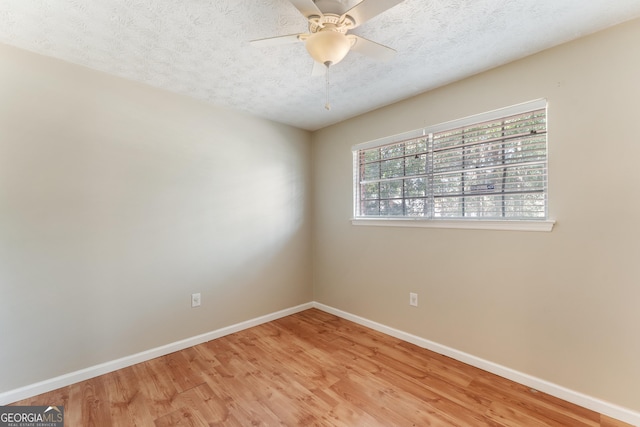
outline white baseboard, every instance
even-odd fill
[[[640,427],[640,413],[566,388],[558,385],[460,351],[434,342],[337,309],[314,301],[313,307],[353,322],[427,349],[516,382],[564,400],[635,426]]]
[[[175,342],[111,361],[83,369],[6,392],[0,393],[0,405],[5,405],[92,378],[165,355],[215,339],[305,310],[313,307],[313,303],[308,303],[242,322],[210,332]]]

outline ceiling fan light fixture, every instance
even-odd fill
[[[347,54],[351,47],[351,42],[346,35],[336,31],[326,30],[324,31],[319,31],[309,36],[305,44],[307,50],[313,59],[318,62],[327,66],[334,65],[341,61]]]

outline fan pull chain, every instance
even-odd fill
[[[327,110],[331,110],[331,107],[329,99],[329,85],[330,87],[329,72],[330,67],[328,64],[326,67],[326,75],[325,73],[326,81],[326,100],[325,109]]]

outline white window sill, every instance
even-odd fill
[[[472,229],[487,230],[531,231],[550,232],[555,224],[555,220],[510,220],[506,221],[492,220],[431,220],[407,218],[353,218],[351,221],[352,225],[359,226],[415,227],[426,228]]]

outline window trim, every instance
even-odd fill
[[[556,221],[548,218],[539,220],[505,219],[439,219],[416,217],[356,217],[357,207],[357,194],[356,187],[359,181],[358,170],[354,165],[353,170],[353,216],[351,220],[352,225],[361,226],[379,226],[466,229],[495,230],[539,231],[550,232]],[[544,98],[534,100],[438,124],[354,145],[351,147],[355,164],[358,151],[372,148],[421,137],[432,133],[436,133],[477,123],[490,121],[532,110],[548,109],[548,101]],[[548,194],[549,188],[547,183],[546,192],[548,205]]]
[[[433,228],[457,229],[493,230],[516,231],[529,231],[550,232],[555,224],[556,220],[480,220],[458,220],[454,219],[440,220],[433,220],[410,217],[396,217],[388,218],[352,218],[351,223],[355,226],[377,226],[400,227]]]

